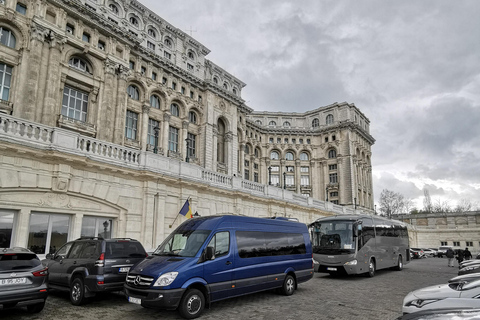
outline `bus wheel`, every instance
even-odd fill
[[[284,282],[283,286],[281,290],[282,294],[286,295],[288,296],[293,294],[296,286],[294,277],[290,275],[287,275]]]
[[[397,266],[396,266],[395,270],[400,271],[403,269],[403,260],[401,255],[399,255],[398,258]]]
[[[178,308],[178,311],[181,316],[186,319],[193,319],[199,317],[203,311],[205,304],[205,299],[203,294],[200,290],[194,289],[189,289],[184,295],[182,299]]]
[[[368,276],[370,277],[374,277],[376,271],[376,267],[375,262],[373,259],[370,259],[369,266]]]

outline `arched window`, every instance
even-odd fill
[[[284,128],[285,127],[290,127],[291,126],[290,122],[286,121],[283,123]]]
[[[193,51],[189,50],[191,51],[188,51],[188,55],[187,53],[189,59],[194,60],[195,60],[195,57]]]
[[[154,108],[160,109],[160,99],[159,97],[155,95],[151,95],[150,100],[150,105]]]
[[[314,128],[319,127],[319,120],[320,119],[317,118],[313,119],[312,123],[312,127]]]
[[[167,38],[165,38],[164,43],[167,47],[172,47],[172,43],[171,39]]]
[[[129,19],[130,23],[136,27],[139,27],[139,23],[137,18],[133,16],[132,15]]]
[[[287,152],[285,156],[285,160],[289,160],[290,161],[294,160],[294,154],[291,152]]]
[[[173,103],[172,102],[170,109],[171,115],[173,116],[177,116],[178,118],[179,114],[179,108],[177,104]]]
[[[155,30],[154,30],[150,28],[149,30],[148,28],[148,35],[154,38],[156,38],[156,34]]]
[[[335,123],[334,122],[334,118],[332,114],[328,114],[330,115],[327,115],[326,119],[326,123],[327,125]]]
[[[226,132],[226,126],[223,120],[222,119],[218,119],[217,126],[218,131],[217,138],[217,161],[220,163],[225,163],[227,158],[226,149],[227,151],[226,144],[225,146],[226,142],[225,136]]]
[[[269,126],[276,126],[276,122],[274,121],[270,121],[269,124]]]
[[[334,149],[330,149],[332,150],[329,150],[328,154],[328,158],[333,159],[331,158],[336,158],[336,151]]]
[[[12,48],[15,48],[16,43],[16,39],[13,33],[8,29],[1,27],[0,28],[0,34],[1,36],[0,41],[2,44]]]
[[[276,151],[272,151],[270,155],[270,159],[273,160],[279,160],[279,153]]]
[[[233,94],[236,95],[237,95],[237,90],[235,87],[233,90]]]
[[[225,82],[224,81],[223,88],[226,90],[228,90],[228,84]]]
[[[213,79],[213,82],[216,84],[218,84],[218,80],[215,76]]]
[[[250,154],[250,149],[249,145],[245,145],[244,151],[246,155],[247,153],[247,155]]]
[[[255,148],[254,153],[255,157],[258,158],[260,153],[258,148]]]
[[[119,10],[117,6],[116,5],[111,3],[110,5],[109,3],[109,7],[112,12],[117,15],[119,14]]]
[[[133,85],[129,85],[127,89],[127,93],[129,97],[130,98],[134,100],[139,100],[139,91],[137,87]]]
[[[88,63],[84,60],[80,58],[76,57],[72,57],[69,61],[69,65],[72,67],[81,71],[87,72],[91,74],[91,69]]]
[[[304,161],[309,160],[309,157],[307,153],[305,152],[301,152],[300,155],[300,160]]]
[[[262,121],[260,120],[256,120],[255,123],[259,125],[262,125]]]
[[[189,114],[189,119],[190,123],[196,124],[197,122],[197,115],[194,111],[190,111]]]

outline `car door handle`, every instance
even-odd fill
[[[227,261],[226,264],[227,265],[231,265],[233,263],[231,261]]]

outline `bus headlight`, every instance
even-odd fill
[[[170,272],[162,275],[158,278],[153,286],[154,287],[163,286],[167,286],[171,284],[174,281],[178,274],[178,272]]]
[[[346,262],[344,265],[357,265],[357,260],[351,260],[353,261]]]

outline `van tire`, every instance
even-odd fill
[[[370,259],[369,266],[368,277],[374,277],[375,275],[376,269],[376,265],[374,259]]]
[[[73,280],[73,281],[70,288],[70,299],[72,304],[78,306],[83,304],[85,300],[85,287],[82,278],[78,277]]]
[[[295,290],[296,284],[295,278],[293,276],[289,275],[287,275],[284,281],[281,291],[283,295],[289,296],[293,294]]]
[[[185,293],[180,302],[178,309],[179,314],[186,319],[193,319],[199,317],[202,313],[204,309],[205,305],[205,298],[203,294],[200,290],[196,289],[189,289]]]
[[[401,255],[399,255],[398,258],[397,266],[396,266],[395,270],[398,271],[402,271],[403,267],[403,260]]]

